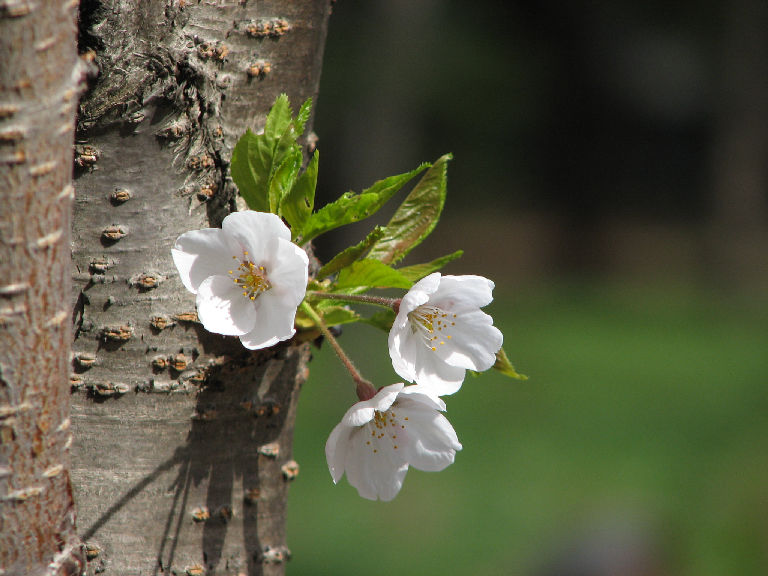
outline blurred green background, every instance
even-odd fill
[[[491,373],[468,379],[458,394],[446,398],[449,417],[464,446],[452,466],[437,475],[410,470],[400,495],[391,503],[364,501],[345,480],[334,487],[322,452],[328,434],[354,400],[352,383],[328,347],[316,351],[299,405],[295,451],[302,473],[290,489],[288,574],[338,575],[507,574],[547,576],[767,574],[768,570],[768,74],[768,3],[759,0],[590,3],[408,0],[339,1],[334,6],[315,121],[321,155],[319,203],[452,151],[448,197],[443,220],[410,261],[422,261],[463,248],[466,255],[445,272],[482,274],[496,281],[495,300],[488,309],[505,335],[505,347],[517,368],[531,377],[522,384]],[[367,376],[381,386],[395,381],[383,334],[367,326],[345,327],[340,340]],[[370,222],[322,240],[316,249],[324,260],[363,236]]]

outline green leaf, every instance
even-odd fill
[[[312,99],[308,98],[301,106],[294,122],[294,134],[297,139],[302,136],[304,132],[306,123],[307,123],[310,117],[312,105]]]
[[[377,182],[371,187],[358,194],[347,192],[338,199],[310,215],[306,222],[302,236],[302,242],[306,242],[319,235],[341,226],[361,220],[370,216],[380,209],[383,204],[405,185],[409,181],[427,168],[430,164],[423,164],[416,169],[407,173],[390,177]]]
[[[323,300],[314,305],[316,313],[321,316],[327,326],[346,324],[360,321],[365,319],[355,311],[350,309],[341,303],[328,300]],[[305,330],[311,329],[316,327],[315,321],[299,306],[295,319],[295,324],[297,328]]]
[[[275,141],[280,139],[286,131],[290,128],[292,120],[292,111],[289,100],[286,94],[282,93],[276,99],[266,118],[263,136],[269,140]]]
[[[447,181],[447,162],[452,159],[452,154],[446,154],[436,161],[406,198],[386,226],[387,234],[371,250],[368,258],[375,258],[387,264],[394,263],[400,260],[429,235],[437,223],[445,201]]]
[[[301,149],[296,145],[286,156],[271,176],[269,183],[269,202],[270,212],[278,214],[280,206],[284,197],[293,187],[300,171],[303,159]]]
[[[511,377],[518,380],[524,381],[528,379],[528,377],[517,372],[507,356],[503,348],[496,353],[496,361],[493,367],[496,370],[507,376]]]
[[[295,316],[294,323],[297,328],[301,330],[307,330],[311,329],[315,327],[315,323],[306,313],[300,306],[297,311]]]
[[[341,291],[354,288],[402,288],[409,289],[413,283],[405,277],[398,271],[377,260],[365,259],[353,263],[349,266],[342,269],[339,274],[336,282],[333,286],[334,291]]]
[[[248,129],[243,136],[239,139],[233,151],[230,169],[233,180],[249,208],[254,210],[266,212],[269,207],[265,179],[268,173],[261,160],[267,152],[266,143]]]
[[[301,148],[295,141],[303,131],[311,106],[311,101],[305,102],[296,120],[293,120],[290,104],[285,94],[281,94],[276,100],[266,119],[263,134],[256,134],[249,130],[242,136],[234,148],[230,170],[233,179],[249,208],[254,210],[277,213],[282,197],[290,190],[299,174],[301,163]]]
[[[462,249],[453,253],[436,259],[428,263],[419,264],[405,267],[398,268],[397,270],[407,278],[412,281],[415,282],[434,272],[439,270],[448,263],[461,257],[463,253]]]
[[[318,173],[319,151],[316,150],[309,162],[307,168],[295,182],[290,190],[282,199],[279,212],[290,225],[293,239],[300,235],[306,221],[313,209]]]
[[[328,290],[330,286],[330,281],[326,280],[321,282],[319,282],[313,278],[308,278],[307,291],[315,291],[324,292]]]
[[[341,305],[325,305],[327,306],[317,307],[317,311],[322,317],[327,326],[331,326],[356,322],[363,318],[355,311]]]
[[[329,262],[320,269],[316,275],[316,279],[322,279],[331,275],[350,265],[357,260],[376,242],[383,236],[385,231],[382,227],[377,226],[365,239],[356,245],[348,248],[338,254]]]
[[[360,321],[378,328],[386,332],[389,332],[396,317],[393,309],[379,311],[370,317],[362,317]]]

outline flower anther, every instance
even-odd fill
[[[437,307],[433,306],[421,305],[407,315],[411,325],[411,330],[415,333],[420,331],[422,336],[429,347],[433,351],[437,351],[437,345],[445,345],[445,340],[449,340],[453,337],[450,333],[451,328],[455,326],[455,320],[458,314],[449,314]]]
[[[243,257],[236,270],[228,270],[228,273],[233,276],[234,281],[243,291],[243,296],[247,297],[251,300],[255,300],[258,295],[272,288],[267,276],[265,266],[258,266],[248,259],[248,252],[244,250]],[[237,261],[238,257],[234,256],[232,258]],[[235,277],[236,271],[241,272]]]

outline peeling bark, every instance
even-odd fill
[[[69,476],[69,450],[72,440],[69,414],[68,373],[70,338],[67,322],[69,317],[71,176],[72,146],[80,70],[76,48],[76,2],[46,2],[0,1],[0,201],[0,575],[79,574],[84,564],[74,524],[74,508]]]
[[[233,147],[246,128],[259,130],[276,95],[285,91],[295,106],[316,95],[330,4],[326,0],[300,3],[231,1],[208,2],[88,0],[81,5],[81,50],[93,69],[91,90],[81,104],[75,162],[77,191],[73,231],[75,276],[73,327],[73,475],[80,530],[87,547],[90,573],[119,574],[282,574],[289,554],[285,536],[287,482],[295,476],[291,452],[297,391],[306,377],[307,347],[293,342],[260,352],[245,351],[238,339],[208,334],[196,320],[194,297],[183,289],[169,251],[178,235],[189,230],[217,225],[235,206],[235,188],[227,175]]]

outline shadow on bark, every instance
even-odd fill
[[[83,535],[83,540],[88,541],[122,509],[169,470],[178,468],[175,479],[166,491],[174,493],[158,545],[153,576],[168,573],[174,568],[179,544],[185,537],[182,533],[186,523],[202,524],[201,554],[207,573],[228,573],[234,542],[227,542],[227,533],[234,521],[242,522],[243,545],[234,547],[244,553],[248,576],[262,576],[270,547],[262,547],[259,520],[269,523],[276,511],[273,506],[283,504],[286,485],[280,466],[290,455],[293,418],[300,382],[296,381],[297,364],[304,360],[299,348],[285,345],[272,350],[240,353],[237,357],[224,356],[221,364],[208,370],[205,386],[199,392],[186,444],[129,490],[91,525]],[[208,354],[226,346],[220,337],[206,333],[201,329],[200,339]],[[206,492],[205,507],[196,507],[189,502],[190,492],[201,484]]]

